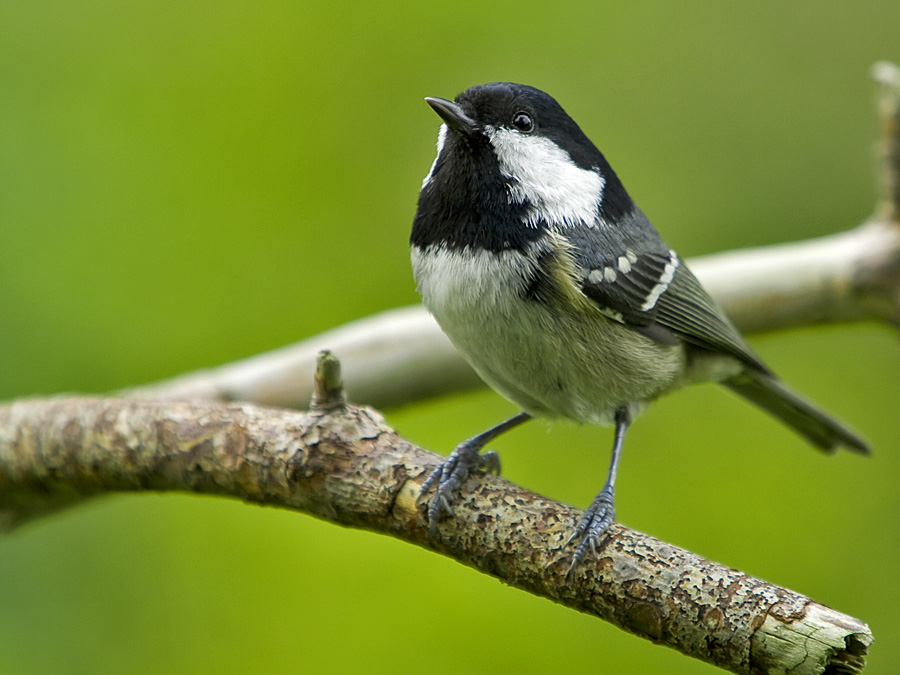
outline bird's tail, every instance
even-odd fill
[[[869,445],[857,434],[817,407],[789,389],[778,379],[766,373],[749,369],[745,372],[723,383],[737,393],[761,407],[803,436],[814,445],[827,452],[832,452],[838,447],[843,446],[849,450],[863,454],[870,454]]]

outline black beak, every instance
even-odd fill
[[[445,122],[450,129],[468,135],[479,129],[480,125],[474,120],[467,115],[457,103],[442,98],[432,97],[426,97],[425,100]]]

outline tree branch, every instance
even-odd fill
[[[471,477],[454,509],[455,517],[442,522],[437,540],[431,541],[417,502],[424,477],[443,459],[402,439],[373,410],[343,405],[333,364],[320,370],[312,412],[274,410],[246,404],[77,398],[22,401],[0,407],[0,522],[10,526],[106,492],[157,490],[213,494],[304,512],[334,523],[387,534],[442,553],[519,588],[601,618],[631,632],[733,672],[858,673],[873,637],[865,624],[801,596],[624,527],[614,525],[594,559],[579,566],[573,582],[566,581],[570,551],[561,549],[580,514],[576,509],[542,497],[494,475]]]
[[[420,305],[385,311],[288,346],[236,362],[120,392],[130,397],[227,401],[240,400],[281,407],[300,408],[309,400],[316,353],[327,348],[341,357],[352,399],[387,409],[435,396],[472,390],[485,386],[448,340],[431,316]],[[693,270],[743,333],[758,333],[821,323],[843,323],[874,319],[900,325],[900,224],[871,221],[849,232],[802,242],[718,254],[688,261]]]

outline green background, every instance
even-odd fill
[[[652,221],[684,256],[839,232],[864,220],[874,204],[872,148],[877,128],[869,66],[878,59],[900,60],[898,2],[603,2],[301,3],[0,0],[0,399],[65,391],[102,392],[252,355],[387,308],[417,302],[406,245],[418,187],[432,160],[439,121],[421,99],[427,95],[451,97],[471,84],[495,80],[524,81],[553,93],[599,145]],[[591,618],[507,587],[445,558],[385,537],[339,528],[298,514],[193,496],[131,495],[104,498],[0,538],[0,673],[417,672],[711,673],[712,669]],[[698,387],[660,402],[632,428],[619,476],[619,518],[633,527],[812,597],[869,622],[876,636],[868,673],[900,670],[898,428],[900,365],[896,330],[874,325],[808,329],[752,339],[753,345],[785,379],[864,432],[876,450],[873,457],[821,456],[769,418],[716,387]],[[603,482],[611,439],[609,430],[537,423],[498,441],[508,478],[569,503],[585,506]],[[514,412],[511,405],[487,391],[385,412],[390,423],[412,440],[446,454],[455,443]]]

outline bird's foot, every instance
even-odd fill
[[[580,540],[574,552],[572,561],[566,577],[571,581],[575,569],[588,552],[596,557],[596,547],[615,520],[614,497],[614,489],[608,485],[603,488],[583,514],[570,537],[566,543],[566,547],[574,541]]]
[[[471,471],[500,474],[500,460],[496,452],[479,453],[480,447],[467,441],[458,446],[439,467],[435,468],[422,485],[419,501],[434,487],[434,495],[427,509],[428,524],[432,534],[436,533],[439,520],[443,514],[452,515],[452,503],[454,494],[467,478]]]

